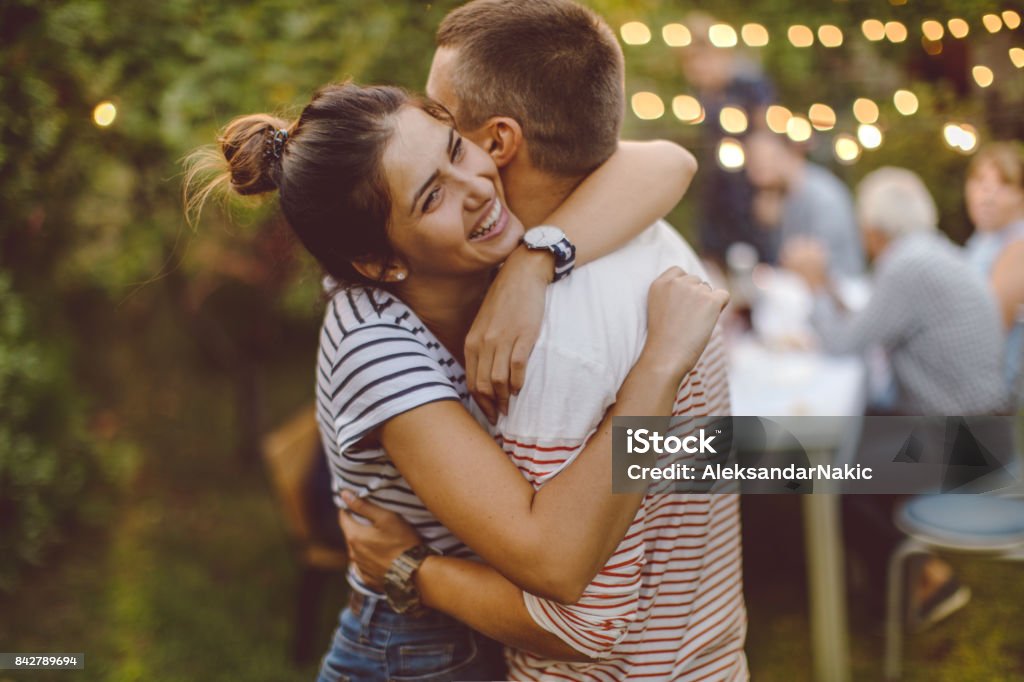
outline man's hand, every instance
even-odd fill
[[[396,514],[355,496],[350,491],[342,491],[342,497],[349,509],[339,511],[339,521],[347,542],[350,561],[354,564],[360,577],[369,587],[379,590],[383,588],[384,576],[394,560],[406,550],[419,544],[421,540],[416,532],[406,521]],[[353,513],[369,520],[369,524],[356,519]]]
[[[520,247],[513,252],[502,267],[488,291],[466,339],[465,354],[467,386],[491,423],[496,421],[498,413],[507,414],[509,397],[518,393],[524,382],[527,361],[539,335],[544,313],[546,288],[553,278],[554,267],[552,254]]]
[[[789,240],[785,243],[780,256],[780,264],[784,267],[801,276],[812,290],[818,290],[826,287],[829,283],[828,270],[828,255],[822,244],[816,239],[805,237],[797,237]]]

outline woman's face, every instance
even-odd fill
[[[522,224],[508,211],[497,169],[491,157],[480,148],[464,139],[450,126],[434,118],[415,106],[404,106],[397,115],[394,134],[383,155],[383,165],[391,196],[392,206],[388,236],[394,250],[408,268],[410,278],[427,275],[443,277],[476,274],[486,271],[505,260],[520,242],[524,231]]]
[[[1000,230],[1017,218],[1024,216],[1024,190],[1005,182],[995,165],[989,162],[981,164],[967,180],[965,190],[967,208],[969,217],[979,232],[990,232]]]

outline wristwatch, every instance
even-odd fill
[[[388,603],[395,612],[402,613],[413,611],[421,607],[420,596],[415,586],[414,575],[425,559],[432,555],[441,555],[438,551],[425,544],[420,544],[405,551],[394,560],[386,572],[384,579],[384,590]]]
[[[560,228],[550,225],[540,225],[526,231],[523,237],[523,243],[531,250],[548,250],[555,256],[555,267],[553,281],[557,281],[569,275],[575,264],[576,247],[570,242],[565,234]]]

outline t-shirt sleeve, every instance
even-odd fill
[[[577,603],[570,605],[561,604],[524,592],[524,603],[533,620],[544,629],[553,634],[578,651],[593,659],[605,658],[626,635],[631,624],[637,619],[644,558],[643,544],[628,534],[620,548],[598,574]]]
[[[420,406],[441,400],[460,400],[458,393],[436,359],[431,356],[424,343],[413,331],[386,319],[381,319],[347,330],[340,338],[334,338],[326,324],[321,335],[318,384],[318,398],[322,412],[326,411],[334,428],[334,439],[340,452],[344,452],[368,433],[393,417]]]

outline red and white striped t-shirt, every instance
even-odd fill
[[[743,680],[749,676],[743,651],[747,618],[743,600],[738,496],[731,494],[650,494],[646,499],[618,548],[575,605],[566,606],[524,593],[527,608],[537,623],[597,662],[583,664],[549,660],[519,650],[506,651],[512,679],[620,680],[646,678],[656,680]],[[646,334],[646,295],[651,282],[668,267],[676,264],[691,273],[705,275],[695,255],[673,229],[661,221],[622,249],[583,268],[549,288],[544,326],[529,363],[523,390],[510,404],[509,415],[498,423],[505,450],[532,485],[539,487],[571,462],[596,428],[643,347]],[[687,416],[729,415],[730,409],[725,353],[717,330],[700,361],[679,388],[674,413]]]

